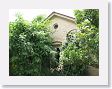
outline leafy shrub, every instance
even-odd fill
[[[86,9],[84,10],[75,10],[74,12],[76,19],[77,30],[76,32],[72,31],[67,34],[67,36],[66,43],[63,43],[61,50],[61,52],[56,52],[52,46],[52,42],[53,40],[51,36],[52,33],[50,28],[49,27],[50,21],[46,20],[45,20],[44,16],[38,16],[31,21],[32,22],[25,21],[21,15],[17,15],[17,19],[13,22],[9,22],[9,75],[12,76],[50,76],[48,75],[55,76],[75,76],[86,75],[86,72],[88,65],[93,65],[91,66],[99,67],[99,11],[96,9]]]
[[[61,57],[60,59],[63,65],[63,74],[66,75],[86,75],[86,71],[89,64],[90,65],[97,67],[99,66],[99,33],[98,35],[99,31],[99,27],[98,29],[99,23],[98,24],[99,20],[99,16],[98,12],[99,13],[97,9],[88,9],[84,10],[76,10],[75,13],[77,28],[79,29],[76,33],[72,32],[68,34],[67,35],[67,42],[63,45],[62,49],[63,49],[61,52]]]
[[[25,76],[29,76],[45,75],[49,75],[50,71],[50,53],[52,50],[52,39],[50,35],[51,32],[49,28],[49,21],[40,22],[41,21],[40,18],[38,22],[38,19],[37,18],[31,22],[29,22],[23,19],[24,18],[20,15],[17,15],[17,19],[13,22],[10,22],[9,25],[9,54],[10,52],[9,57],[9,75],[14,76],[21,76],[19,75]]]

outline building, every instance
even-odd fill
[[[66,41],[66,37],[69,32],[72,31],[76,31],[75,19],[72,17],[62,14],[56,12],[52,12],[47,18],[48,19],[51,21],[51,25],[50,28],[51,28],[53,32],[52,36],[54,40],[53,44],[55,48],[59,48],[62,44],[63,43]]]

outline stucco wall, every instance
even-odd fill
[[[88,66],[87,73],[88,76],[99,76],[99,68],[91,67],[93,66]]]
[[[72,21],[67,19],[61,18],[63,17],[54,16],[50,19],[52,23],[51,24],[51,28],[53,32],[52,36],[54,39],[54,41],[59,41],[63,43],[66,39],[66,36],[68,32],[74,29],[76,29],[75,23]],[[53,26],[55,23],[59,24],[58,25],[58,28],[56,29],[55,30]]]

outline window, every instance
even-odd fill
[[[58,24],[56,23],[53,25],[54,29],[57,29],[58,28]]]
[[[70,42],[75,41],[76,35],[75,34],[79,31],[76,29],[74,29],[72,30],[67,33],[66,40],[70,41],[72,41]]]

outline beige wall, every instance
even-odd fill
[[[99,76],[99,68],[91,67],[93,66],[88,66],[87,73],[88,76]]]
[[[53,29],[53,36],[52,36],[54,39],[54,41],[59,41],[64,42],[66,40],[66,36],[69,31],[75,29],[76,29],[75,23],[72,21],[67,19],[61,18],[63,17],[54,16],[50,19],[52,23],[51,26],[52,31]],[[55,30],[53,26],[55,23],[56,23],[58,24],[58,28],[56,29]]]

